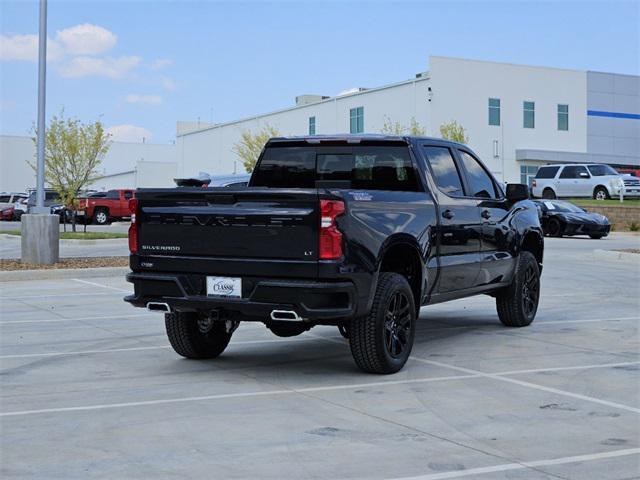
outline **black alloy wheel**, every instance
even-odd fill
[[[385,318],[385,344],[387,351],[392,358],[400,358],[406,350],[409,342],[411,327],[411,306],[410,301],[402,291],[397,291],[391,298],[387,307]]]

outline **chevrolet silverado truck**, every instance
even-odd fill
[[[273,138],[265,145],[247,187],[139,189],[130,203],[132,221],[129,233],[130,269],[126,279],[134,285],[134,293],[124,299],[132,305],[165,312],[166,333],[175,352],[192,360],[218,357],[225,349],[241,321],[263,322],[276,336],[296,336],[317,325],[335,325],[348,340],[356,365],[366,372],[387,374],[399,371],[410,357],[420,307],[484,293],[495,297],[498,317],[507,327],[523,327],[533,322],[538,306],[543,255],[543,235],[536,206],[530,201],[527,185],[507,184],[506,193],[475,154],[466,146],[441,139],[374,135],[344,135]]]

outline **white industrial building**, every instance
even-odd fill
[[[156,144],[142,143],[112,142],[108,151],[99,168],[102,177],[91,185],[91,189],[102,190],[114,188],[162,187],[173,186],[178,169],[176,146],[172,144]],[[36,149],[31,137],[25,136],[0,135],[0,191],[25,191],[36,186],[35,173],[26,161],[35,162]]]
[[[408,126],[413,118],[423,127],[428,136],[440,136],[439,126],[454,119],[466,129],[470,145],[481,157],[498,179],[511,182],[529,181],[539,165],[552,162],[599,162],[622,166],[640,166],[640,77],[636,76],[500,63],[432,56],[429,60],[429,71],[418,74],[412,79],[376,88],[363,88],[341,96],[300,95],[292,107],[231,122],[209,125],[192,122],[178,122],[177,139],[179,175],[189,175],[202,171],[218,174],[243,171],[242,165],[232,150],[244,130],[256,132],[266,125],[276,127],[282,135],[349,133],[379,133],[387,120]]]

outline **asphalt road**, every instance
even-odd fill
[[[594,249],[639,247],[640,236],[616,235],[604,240],[547,239],[540,311],[532,327],[511,330],[499,325],[492,299],[484,296],[423,308],[412,357],[403,371],[390,377],[361,374],[353,364],[348,347],[335,328],[318,327],[298,337],[283,339],[271,335],[261,324],[241,324],[224,356],[212,361],[188,361],[177,356],[167,344],[161,315],[130,307],[120,298],[132,289],[122,278],[15,282],[0,284],[0,475],[4,478],[232,478],[456,479],[631,479],[640,473],[640,360],[638,327],[640,307],[640,258],[609,260],[594,254]]]

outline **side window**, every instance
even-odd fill
[[[399,191],[416,191],[420,190],[407,147],[392,147],[353,147],[353,154],[317,154],[318,180],[342,180],[351,182],[351,187],[355,189]]]
[[[109,190],[108,192],[107,190],[106,198],[111,199],[119,199],[119,192],[116,190]]]
[[[124,199],[128,200],[132,198],[133,196],[133,192],[131,191],[124,191]]]
[[[497,198],[495,186],[491,178],[479,161],[468,153],[464,151],[459,150],[465,170],[466,170],[468,183],[471,190],[469,193],[470,196],[484,198]]]
[[[8,203],[10,200],[10,196],[8,195],[4,195],[0,196],[0,202],[4,203]]]
[[[457,197],[464,196],[464,192],[460,175],[450,150],[446,147],[424,146],[423,152],[427,159],[433,173],[434,179],[440,190],[450,196]]]
[[[575,178],[590,178],[590,176],[585,166],[576,166]]]
[[[558,171],[560,167],[540,167],[537,172],[535,178],[540,179],[550,179],[554,178]]]
[[[565,166],[560,174],[559,178],[564,179],[570,179],[577,178],[577,170],[576,172],[577,167],[573,166]]]
[[[314,149],[302,147],[286,147],[282,148],[272,147],[266,149],[251,178],[251,186],[255,186],[279,188],[314,188],[316,173],[316,153]]]

